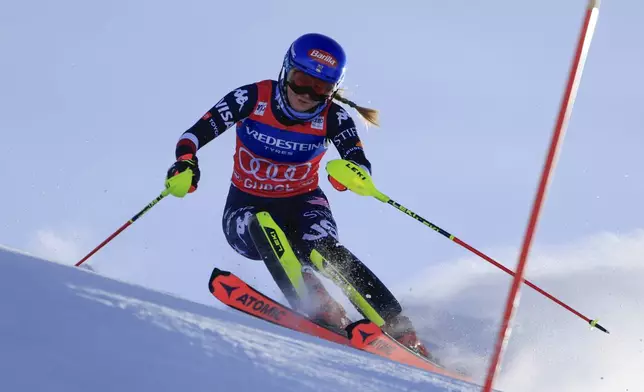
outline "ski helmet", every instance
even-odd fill
[[[315,33],[310,33],[297,38],[290,46],[285,55],[278,82],[278,102],[286,116],[293,120],[308,121],[319,115],[329,104],[343,80],[345,73],[346,55],[339,43],[327,36]],[[319,104],[308,112],[297,111],[290,106],[286,92],[288,81],[293,71],[298,71],[318,80],[325,86],[326,90]]]

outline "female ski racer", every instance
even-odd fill
[[[317,297],[316,308],[310,315],[314,320],[343,329],[349,323],[345,310],[330,296],[314,273],[308,258],[313,249],[324,249],[339,269],[353,277],[357,291],[369,298],[385,322],[383,329],[400,342],[427,357],[427,350],[419,340],[408,317],[402,316],[400,304],[368,268],[339,243],[336,225],[326,196],[318,185],[318,168],[329,142],[333,143],[342,158],[353,162],[371,173],[371,165],[366,157],[353,119],[335,100],[355,108],[365,120],[377,126],[377,111],[358,106],[341,95],[339,89],[345,74],[346,56],[341,46],[331,38],[320,34],[305,34],[294,41],[287,51],[278,80],[266,80],[242,86],[227,94],[199,120],[180,137],[175,152],[177,161],[168,169],[168,179],[191,168],[193,175],[189,192],[196,191],[200,177],[196,151],[236,124],[236,142],[232,180],[222,220],[223,230],[230,246],[248,259],[261,260],[263,256],[254,243],[249,226],[258,211],[267,211],[284,232],[303,266],[302,277],[310,295]],[[293,304],[294,291],[287,279],[282,279],[269,265],[269,270],[287,298]],[[329,180],[336,190],[343,191],[347,188],[329,176]]]

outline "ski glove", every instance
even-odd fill
[[[328,175],[328,179],[332,186],[337,190],[342,192],[347,190],[348,188],[342,184],[337,180],[330,175]]]
[[[166,178],[166,186],[172,195],[178,197],[183,197],[188,193],[192,193],[197,189],[200,176],[200,172],[196,155],[192,154],[184,154],[178,158],[176,162],[169,168]]]

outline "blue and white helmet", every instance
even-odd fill
[[[344,79],[346,63],[346,55],[339,43],[327,36],[316,33],[310,33],[297,38],[290,46],[285,56],[278,82],[278,92],[277,96],[278,102],[284,113],[289,119],[299,121],[309,121],[319,115],[329,104]],[[333,92],[328,99],[322,102],[310,111],[304,112],[297,111],[290,106],[286,92],[286,78],[290,71],[295,68],[313,77],[334,85]]]

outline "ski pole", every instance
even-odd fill
[[[190,169],[186,169],[186,170],[166,180],[166,189],[156,198],[140,211],[105,240],[82,259],[74,265],[78,267],[94,254],[142,216],[164,198],[170,194],[171,194],[177,197],[183,197],[187,194],[190,187],[193,175],[193,171]]]
[[[352,191],[362,196],[370,196],[393,207],[418,221],[438,233],[449,239],[509,274],[514,277],[514,272],[478,250],[446,231],[430,222],[424,218],[398,203],[377,189],[368,173],[360,167],[347,160],[337,159],[328,162],[326,166],[326,170],[332,177]],[[598,320],[592,320],[527,280],[523,282],[535,290],[584,320],[589,324],[605,333],[610,333],[605,328],[598,324]]]
[[[83,263],[104,246],[147,212],[166,196],[170,194],[169,189],[165,189],[162,193],[128,221],[112,234],[105,240],[88,254],[75,264],[76,267],[80,266]]]

